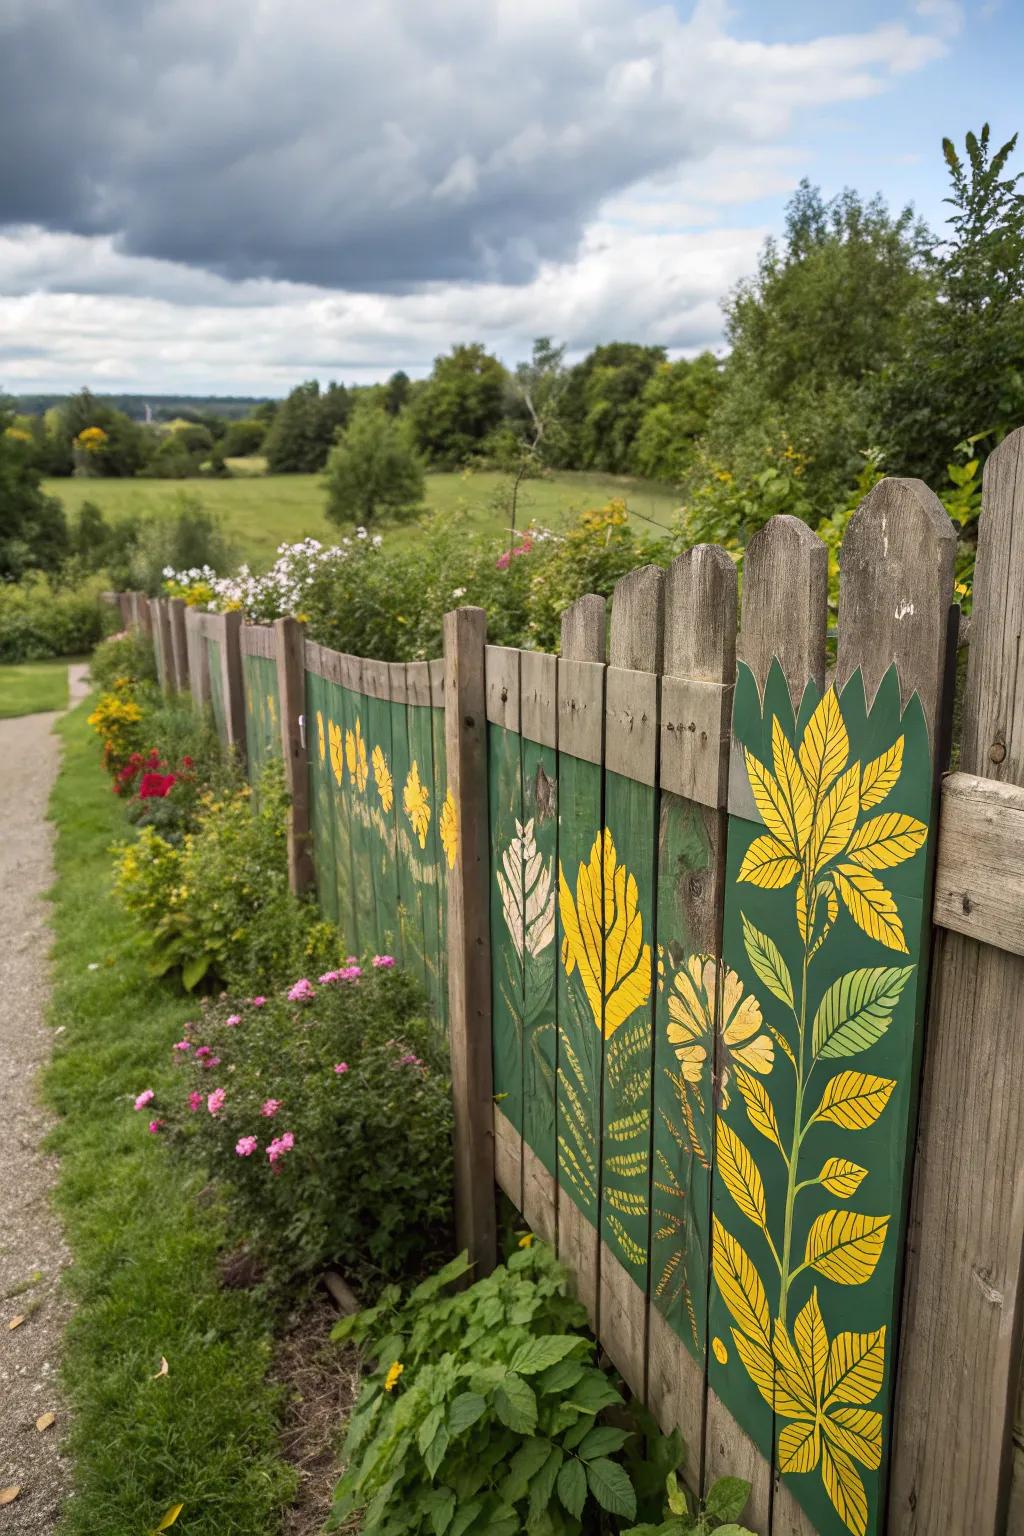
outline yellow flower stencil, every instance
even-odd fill
[[[439,826],[441,843],[449,868],[455,867],[458,850],[458,819],[457,810],[452,793],[449,787],[441,810]]]
[[[644,942],[636,879],[618,861],[610,830],[596,836],[588,863],[579,865],[574,899],[563,868],[559,866],[559,906],[564,934],[562,957],[567,977],[577,968],[597,1027],[608,1038],[639,1007],[647,1002],[651,996],[652,975],[650,946]]]
[[[343,778],[343,764],[342,735],[340,727],[329,721],[328,729],[331,765],[337,784],[341,786]]]
[[[430,816],[429,792],[421,781],[417,763],[414,759],[402,793],[405,812],[411,823],[421,849],[425,848]]]
[[[354,729],[347,729],[345,736],[345,756],[350,778],[355,784],[360,793],[364,792],[368,779],[368,764],[365,743],[362,736],[360,720],[357,716]]]
[[[393,781],[384,752],[378,744],[373,749],[371,759],[375,782],[384,812],[389,812],[393,805]]]

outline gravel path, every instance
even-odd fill
[[[57,1391],[60,1341],[71,1307],[58,1281],[70,1257],[48,1197],[56,1179],[56,1159],[39,1151],[53,1118],[39,1104],[37,1073],[49,1056],[52,1038],[44,1019],[48,988],[48,953],[51,940],[44,894],[53,881],[52,828],[45,818],[49,794],[59,765],[59,742],[52,730],[58,715],[48,713],[0,721],[0,1133],[0,1422],[0,1488],[21,1487],[16,1500],[0,1507],[0,1533],[52,1533],[70,1483],[70,1466],[60,1453],[65,1413]],[[85,667],[71,667],[71,702],[85,693]],[[43,1415],[56,1415],[49,1428],[36,1428]]]

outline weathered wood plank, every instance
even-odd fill
[[[947,775],[942,785],[933,910],[933,923],[1009,953],[1024,956],[1024,789],[966,773]]]
[[[439,809],[433,799],[433,733],[430,699],[432,695],[428,662],[417,662],[407,665],[408,719],[410,746],[415,773],[411,790],[418,808],[408,819],[417,880],[420,888],[423,919],[423,978],[428,994],[433,995],[437,984],[439,927],[438,906],[438,869],[440,850],[438,831]]]
[[[491,1061],[491,979],[489,917],[489,834],[487,799],[485,666],[486,616],[481,609],[465,608],[444,615],[446,756],[458,841],[457,856],[448,880],[449,1012],[455,1136],[456,1237],[459,1247],[467,1247],[480,1275],[489,1273],[496,1260],[496,1220],[494,1190],[494,1112]]]
[[[557,1055],[556,1104],[558,1256],[574,1277],[575,1288],[596,1332],[598,1320],[600,1247],[598,1234],[599,1206],[600,1090],[602,1063],[602,1036],[578,976],[569,977],[563,964],[557,965]],[[579,599],[563,616],[558,678],[558,874],[575,902],[603,824],[604,656],[605,630],[603,598],[591,596]],[[560,921],[559,946],[565,922]]]
[[[646,1400],[647,1321],[650,1237],[651,1106],[654,1029],[652,947],[655,931],[655,853],[658,831],[658,700],[664,629],[664,572],[654,566],[637,569],[618,582],[613,593],[606,709],[603,954],[593,958],[603,970],[604,1013],[601,1023],[604,1038],[601,1197],[600,1337],[604,1346],[637,1397]]]
[[[295,618],[280,618],[275,623],[277,650],[277,688],[280,714],[281,742],[287,785],[290,797],[288,833],[288,859],[290,888],[296,894],[305,893],[314,884],[311,839],[309,766],[303,723],[305,716],[304,659],[304,626]]]
[[[235,749],[244,765],[246,753],[245,699],[240,642],[242,615],[238,610],[219,615],[221,664],[222,668],[222,694],[227,741]]]
[[[1011,1430],[1019,1376],[1024,1242],[1024,1103],[1019,1088],[1024,1059],[1024,958],[985,946],[961,933],[937,933],[921,1099],[916,1178],[911,1213],[889,1509],[893,1536],[922,1536],[940,1528],[950,1536],[996,1536],[1005,1530],[1013,1459]],[[1024,786],[1024,677],[1020,664],[1020,638],[1024,630],[1024,430],[1008,436],[986,461],[974,585],[974,608],[963,711],[961,771]]]
[[[648,1403],[666,1431],[679,1427],[685,1442],[684,1474],[691,1488],[700,1489],[704,1443],[714,1090],[714,1043],[707,1025],[694,1031],[693,1000],[715,986],[721,956],[725,874],[727,761],[736,642],[737,580],[734,562],[714,546],[700,546],[676,558],[666,574],[665,674],[662,680],[661,797],[658,855],[656,1036],[654,1093],[652,1234],[648,1364]],[[698,690],[715,697],[718,714],[710,716],[708,738],[719,754],[706,775],[681,771],[680,762],[690,751],[666,725],[666,699],[692,697]],[[674,712],[676,726],[687,715]]]
[[[437,808],[440,855],[438,862],[438,935],[439,941],[437,983],[434,1000],[437,1020],[446,1030],[448,1013],[447,884],[449,872],[454,862],[455,847],[452,835],[453,812],[449,802],[445,750],[444,689],[444,661],[439,658],[430,661],[431,709],[433,744],[434,803]]]
[[[485,652],[491,866],[490,915],[491,924],[493,1083],[495,1098],[495,1167],[498,1181],[518,1210],[523,1210],[523,1156],[525,989],[524,945],[525,931],[522,758],[521,754],[519,650],[488,645]]]
[[[177,692],[185,692],[189,686],[188,656],[185,629],[185,620],[186,606],[182,598],[172,598],[169,602],[171,637],[175,682]]]
[[[392,723],[392,754],[396,807],[396,850],[399,928],[398,951],[403,963],[417,973],[421,973],[423,946],[423,928],[422,907],[413,864],[411,831],[404,805],[405,786],[408,782],[412,763],[409,735],[407,675],[407,663],[391,663],[389,667]]]
[[[825,547],[800,519],[787,515],[775,516],[751,539],[743,560],[743,604],[738,657],[750,668],[762,693],[773,658],[777,659],[790,684],[794,707],[799,706],[807,681],[813,681],[820,691],[824,685],[825,663],[824,634],[826,629],[828,565]],[[748,603],[748,590],[764,595]]]
[[[306,660],[306,709],[311,795],[311,828],[313,843],[313,860],[318,905],[325,916],[332,922],[337,922],[337,888],[330,803],[331,767],[328,749],[328,711],[325,699],[326,686],[322,673],[311,669],[310,647],[308,641],[305,648]]]

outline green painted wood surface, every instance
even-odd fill
[[[713,859],[703,808],[670,793],[662,791],[658,857],[656,1037],[655,1041],[651,1263],[651,1300],[697,1360],[703,1361],[706,1353],[707,1297],[710,1260],[710,1203],[713,1120],[714,1037],[711,1024],[718,964],[691,928],[690,893],[711,878]]]
[[[556,969],[558,953],[557,924],[558,801],[557,756],[554,750],[523,737],[521,745],[522,779],[522,813],[524,832],[524,951],[523,1136],[551,1175],[556,1172],[555,1079],[557,1060]]]
[[[488,725],[489,810],[491,827],[491,900],[490,904],[492,991],[493,1080],[495,1098],[507,1119],[521,1136],[523,1129],[523,1025],[525,1005],[523,959],[523,849],[522,828],[523,806],[521,740],[519,734],[491,721]]]
[[[447,931],[448,876],[456,858],[457,835],[454,825],[454,808],[448,797],[445,746],[445,712],[443,707],[431,707],[431,725],[433,745],[433,803],[437,808],[439,853],[437,866],[438,886],[438,966],[434,999],[435,1016],[439,1024],[447,1030],[448,1016],[448,964]]]
[[[766,1457],[771,1457],[822,1536],[877,1533],[884,1527],[883,1493],[906,1200],[924,998],[929,870],[925,834],[931,816],[932,772],[927,732],[916,695],[902,714],[896,672],[886,674],[868,714],[858,673],[837,701],[831,689],[821,701],[809,686],[795,722],[783,673],[773,664],[762,709],[751,673],[741,666],[735,700],[734,733],[745,749],[757,820],[730,816],[720,1039],[722,1107],[716,1135],[709,1381]]]
[[[380,924],[374,898],[373,853],[369,792],[371,787],[369,763],[370,750],[366,738],[366,697],[355,689],[343,688],[344,738],[345,768],[343,798],[347,820],[351,859],[351,916],[355,936],[354,953],[365,957],[378,952]]]
[[[227,743],[227,723],[224,700],[221,645],[217,639],[207,635],[205,642],[207,649],[210,686],[210,703],[218,735],[222,743]]]
[[[346,775],[344,746],[346,723],[346,693],[337,682],[324,680],[323,690],[328,731],[329,797],[328,804],[334,862],[334,878],[337,908],[336,920],[345,945],[352,953],[359,954],[359,937],[353,898],[352,841],[348,798],[346,794]]]
[[[599,986],[586,988],[580,966],[574,963],[571,975],[564,963],[557,966],[557,1056],[556,1131],[560,1199],[568,1197],[596,1230],[598,1222],[600,1119],[603,1011]],[[598,765],[559,751],[558,764],[559,824],[558,828],[560,929],[563,934],[575,926],[575,915],[582,906],[595,913],[601,913],[600,830],[602,823],[602,771]]]
[[[397,808],[393,773],[392,710],[390,701],[368,696],[365,701],[365,721],[369,759],[369,778],[366,791],[370,817],[370,837],[376,924],[375,953],[395,955],[399,929],[397,847]]]
[[[641,1290],[646,1292],[650,1236],[651,1068],[653,1049],[653,1002],[652,949],[655,901],[656,792],[649,786],[608,771],[605,782],[604,975],[605,1002],[604,1031],[601,1237]]]
[[[413,857],[413,832],[405,807],[405,791],[410,777],[411,763],[407,707],[404,702],[393,702],[390,706],[392,721],[393,768],[396,809],[396,849],[399,920],[397,951],[400,960],[417,975],[423,975],[423,925],[421,892],[415,877]]]
[[[282,751],[280,721],[280,708],[276,662],[268,658],[242,653],[243,684],[245,700],[245,718],[247,769],[250,782],[255,782],[265,763],[272,758],[280,758]]]
[[[321,911],[331,922],[337,922],[337,890],[330,808],[331,771],[328,750],[328,724],[323,679],[316,673],[307,670],[305,677],[305,713],[307,728],[310,797],[310,824],[317,898]]]
[[[437,992],[439,928],[438,895],[438,867],[440,856],[438,829],[438,809],[434,798],[433,735],[432,712],[429,705],[407,704],[407,717],[410,751],[409,810],[407,811],[403,791],[403,807],[408,825],[411,867],[419,892],[419,904],[422,915],[422,980],[429,996],[435,997]]]

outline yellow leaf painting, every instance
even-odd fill
[[[635,1010],[649,1001],[652,983],[650,946],[644,942],[636,879],[618,861],[610,831],[606,828],[595,840],[587,863],[579,865],[574,896],[561,864],[559,868],[559,908],[564,935],[563,960],[567,976],[578,970],[596,1027],[608,1038]]]
[[[393,779],[383,749],[378,745],[373,748],[371,760],[375,782],[383,810],[387,813],[391,811],[393,804]]]
[[[413,828],[421,849],[425,849],[431,813],[429,792],[421,780],[417,761],[413,760],[403,791],[403,803],[405,812]]]
[[[458,849],[458,821],[457,810],[452,791],[448,787],[440,816],[439,827],[441,843],[449,868],[454,870]]]
[[[329,721],[328,727],[331,767],[337,783],[340,787],[343,779],[343,760],[342,737],[341,728]]]
[[[326,757],[326,743],[324,721],[322,712],[318,710],[316,715],[318,738],[319,761],[324,762]]]
[[[714,1277],[726,1305],[738,1328],[743,1335],[758,1342],[770,1353],[770,1317],[767,1296],[763,1284],[755,1266],[740,1244],[715,1215],[713,1219],[712,1250],[712,1266]]]
[[[829,688],[816,707],[805,729],[801,743],[798,758],[815,810],[825,791],[846,767],[849,754],[849,738],[834,688]]]
[[[899,779],[902,769],[904,739],[902,735],[891,747],[864,767],[861,780],[860,798],[862,810],[874,808],[884,800]]]
[[[717,1170],[741,1213],[763,1230],[767,1232],[767,1213],[764,1184],[753,1158],[741,1139],[723,1119],[719,1116],[716,1133],[716,1146]]]
[[[804,1262],[826,1278],[843,1285],[862,1284],[872,1276],[880,1258],[889,1224],[889,1216],[870,1216],[847,1210],[825,1211],[815,1219],[808,1235]]]
[[[365,743],[362,734],[360,720],[357,716],[354,728],[349,728],[345,735],[345,757],[350,779],[360,793],[364,792],[368,781],[368,763]]]
[[[896,1085],[894,1080],[860,1072],[847,1070],[838,1074],[827,1083],[818,1108],[811,1121],[827,1121],[849,1130],[863,1129],[873,1124],[883,1112]]]

